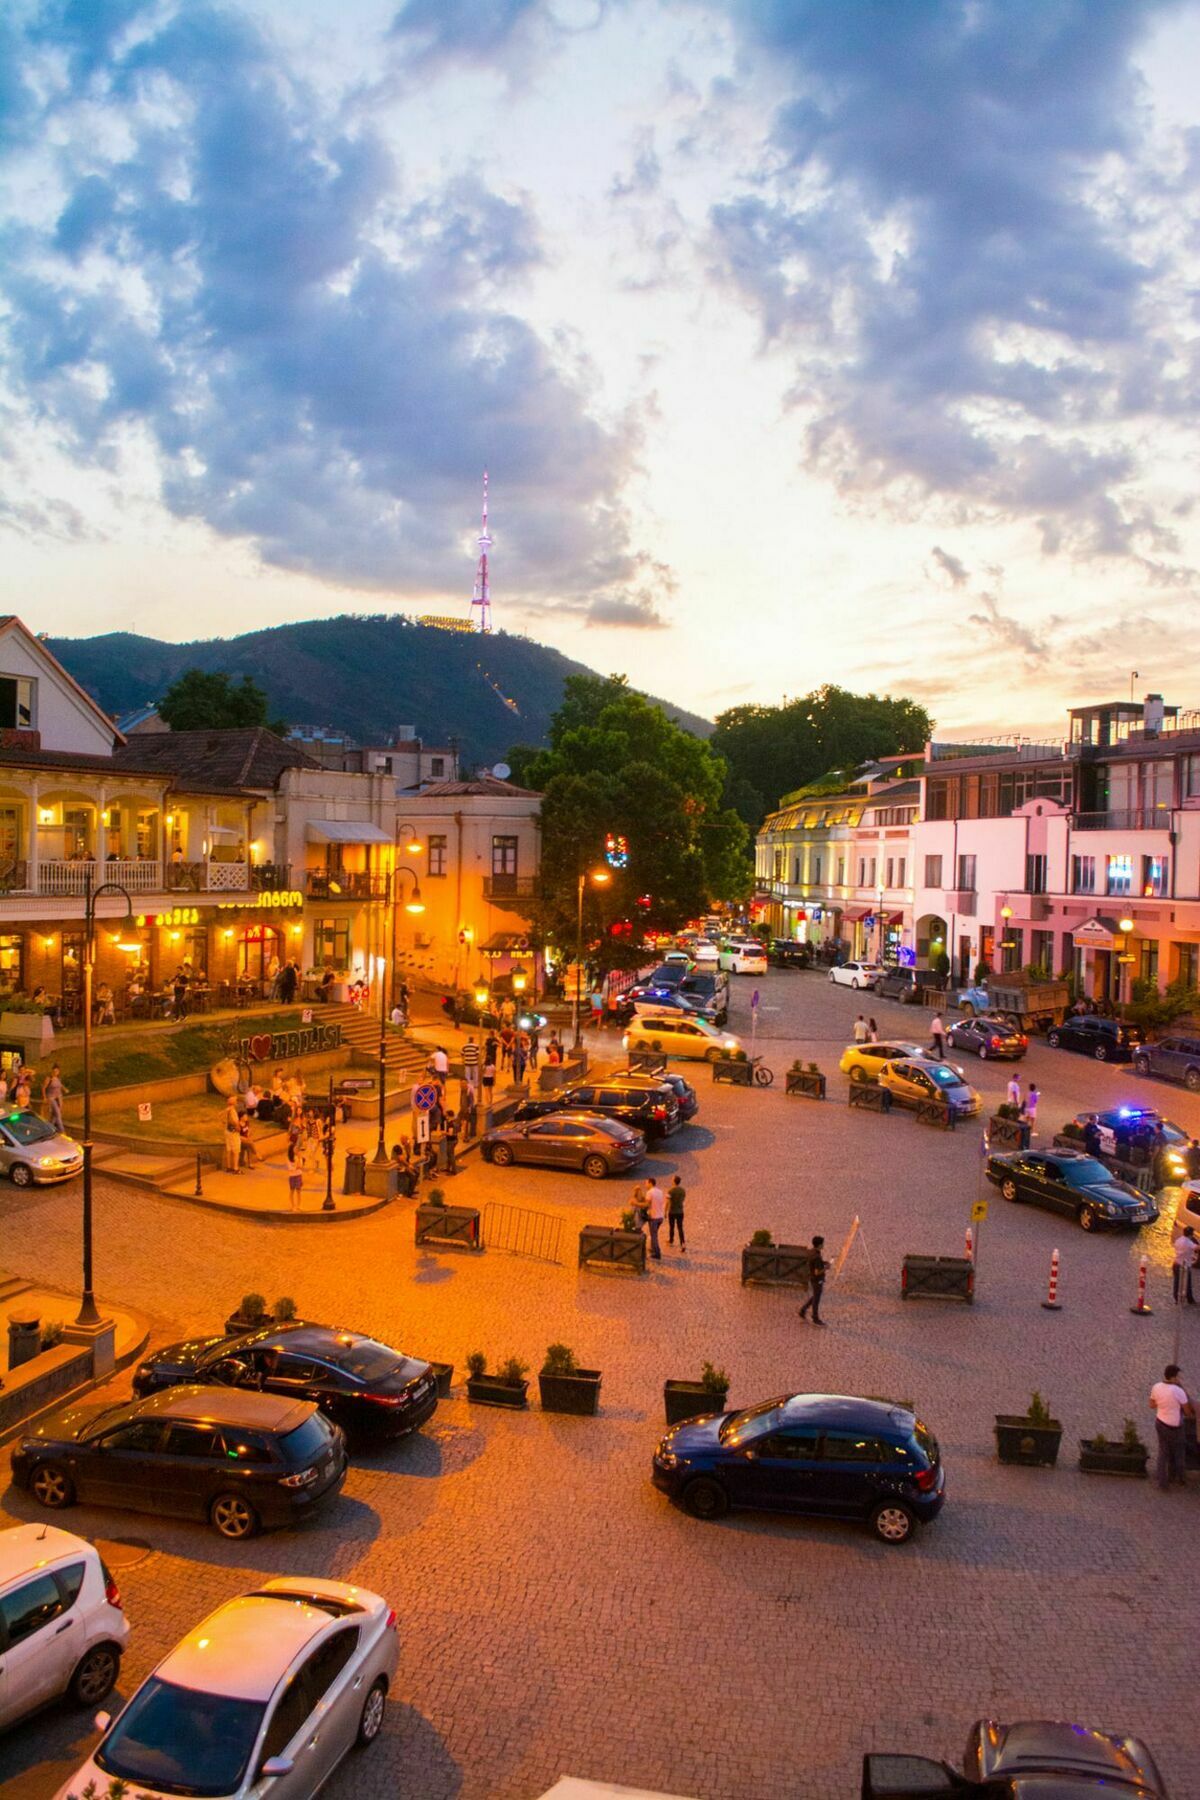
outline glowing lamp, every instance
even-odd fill
[[[140,953],[142,946],[139,940],[133,937],[126,928],[115,940],[118,949],[125,953]]]
[[[1001,917],[1006,920],[1010,919],[1013,915],[1013,909],[1006,903],[1001,909]]]
[[[410,834],[409,840],[405,843],[404,848],[406,853],[412,855],[418,855],[422,853],[422,844],[414,835]]]
[[[43,942],[44,948],[48,950],[52,948],[54,940],[53,935],[48,935],[43,937]]]
[[[527,975],[522,971],[518,971],[514,973],[512,980],[512,985],[515,992],[523,992],[527,985]]]
[[[605,868],[597,868],[591,872],[590,878],[594,884],[603,885],[607,883],[611,880],[611,872]]]
[[[233,928],[225,928],[223,934],[224,939],[227,941],[232,939],[234,935]]]
[[[474,991],[474,997],[476,1002],[480,1007],[487,1003],[489,996],[489,991],[487,986],[480,984]]]
[[[418,885],[414,883],[411,895],[405,905],[405,910],[411,914],[422,914],[425,910],[425,905]]]
[[[1119,920],[1119,928],[1122,933],[1128,934],[1133,932],[1134,928],[1134,922],[1132,918],[1126,917]]]
[[[182,934],[178,930],[170,932],[170,941],[173,943],[179,942]]]

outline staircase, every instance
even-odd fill
[[[379,1019],[350,1004],[333,1004],[320,1010],[321,1023],[341,1025],[343,1043],[351,1048],[356,1063],[378,1067],[379,1035]],[[388,1091],[409,1087],[425,1073],[430,1053],[428,1047],[417,1043],[404,1032],[388,1025],[386,1032],[385,1064],[387,1072],[386,1087]]]

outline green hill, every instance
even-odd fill
[[[502,758],[514,742],[539,743],[545,736],[567,675],[591,671],[551,648],[503,631],[487,637],[421,626],[402,615],[340,617],[285,625],[230,638],[177,644],[122,632],[82,639],[48,638],[48,647],[106,711],[115,715],[159,699],[175,677],[188,668],[250,675],[267,691],[271,713],[296,724],[325,725],[347,731],[363,742],[384,742],[400,724],[411,724],[429,742],[458,738],[464,770]],[[664,708],[689,730],[707,737],[712,723],[662,701]]]

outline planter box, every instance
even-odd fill
[[[1020,1121],[993,1115],[989,1121],[987,1129],[988,1146],[990,1150],[1024,1150],[1029,1148],[1031,1135],[1031,1126]]]
[[[540,1401],[543,1410],[582,1416],[597,1414],[601,1380],[601,1372],[581,1369],[567,1375],[555,1375],[539,1374]]]
[[[994,1425],[999,1461],[1026,1466],[1052,1466],[1056,1463],[1063,1428],[1060,1422],[1052,1420],[1048,1426],[1034,1426],[1025,1416],[1009,1415],[996,1415]]]
[[[578,1266],[593,1268],[600,1267],[621,1269],[641,1274],[646,1272],[647,1243],[644,1233],[610,1226],[584,1226],[579,1233]]]
[[[1084,1472],[1146,1478],[1149,1449],[1143,1445],[1134,1450],[1119,1443],[1107,1443],[1099,1447],[1092,1440],[1080,1440],[1079,1469]]]
[[[480,1214],[478,1209],[464,1206],[437,1206],[426,1204],[417,1206],[415,1213],[415,1242],[416,1246],[431,1245],[475,1251],[483,1249],[480,1234]]]
[[[890,1092],[876,1083],[851,1080],[847,1097],[849,1106],[885,1113],[892,1111],[893,1100]]]
[[[974,1299],[975,1275],[974,1263],[967,1258],[914,1255],[906,1255],[903,1262],[901,1288],[902,1299],[913,1297],[940,1297],[965,1300],[969,1305]]]
[[[727,1389],[715,1392],[704,1387],[703,1383],[681,1380],[667,1380],[664,1385],[665,1418],[668,1425],[681,1423],[695,1418],[727,1412]]]
[[[807,1289],[809,1285],[811,1246],[779,1245],[744,1245],[741,1254],[741,1281],[743,1285],[756,1283],[791,1286]]]
[[[486,1374],[480,1377],[469,1377],[467,1383],[467,1394],[470,1402],[514,1409],[526,1409],[528,1382],[524,1380],[517,1384],[504,1383]]]
[[[733,1085],[752,1086],[754,1066],[749,1060],[722,1057],[714,1059],[711,1065],[713,1083],[723,1082]]]
[[[785,1079],[785,1094],[796,1094],[822,1100],[826,1097],[826,1078],[823,1073],[804,1070],[796,1071],[788,1070]]]
[[[921,1101],[917,1109],[916,1115],[918,1122],[946,1130],[954,1130],[957,1117],[956,1109],[939,1100]]]
[[[446,1363],[432,1362],[430,1366],[436,1378],[438,1398],[444,1398],[449,1397],[452,1391],[454,1366]]]
[[[640,1071],[657,1074],[665,1073],[667,1069],[667,1058],[662,1052],[634,1049],[629,1052],[628,1061],[631,1070]]]
[[[34,1059],[48,1051],[54,1040],[54,1029],[52,1019],[45,1014],[29,1013],[2,1013],[0,1017],[0,1036],[20,1041],[27,1051],[32,1051]]]
[[[236,1312],[226,1318],[223,1329],[226,1335],[234,1336],[268,1327],[275,1322],[273,1315],[268,1313],[256,1318],[247,1318]]]

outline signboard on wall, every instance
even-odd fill
[[[1088,947],[1108,950],[1112,948],[1114,940],[1112,931],[1101,919],[1093,918],[1074,928],[1072,934],[1075,947]]]
[[[340,1024],[320,1024],[283,1031],[253,1033],[235,1037],[237,1052],[243,1061],[260,1062],[271,1060],[281,1061],[335,1049],[342,1044],[342,1029]]]

